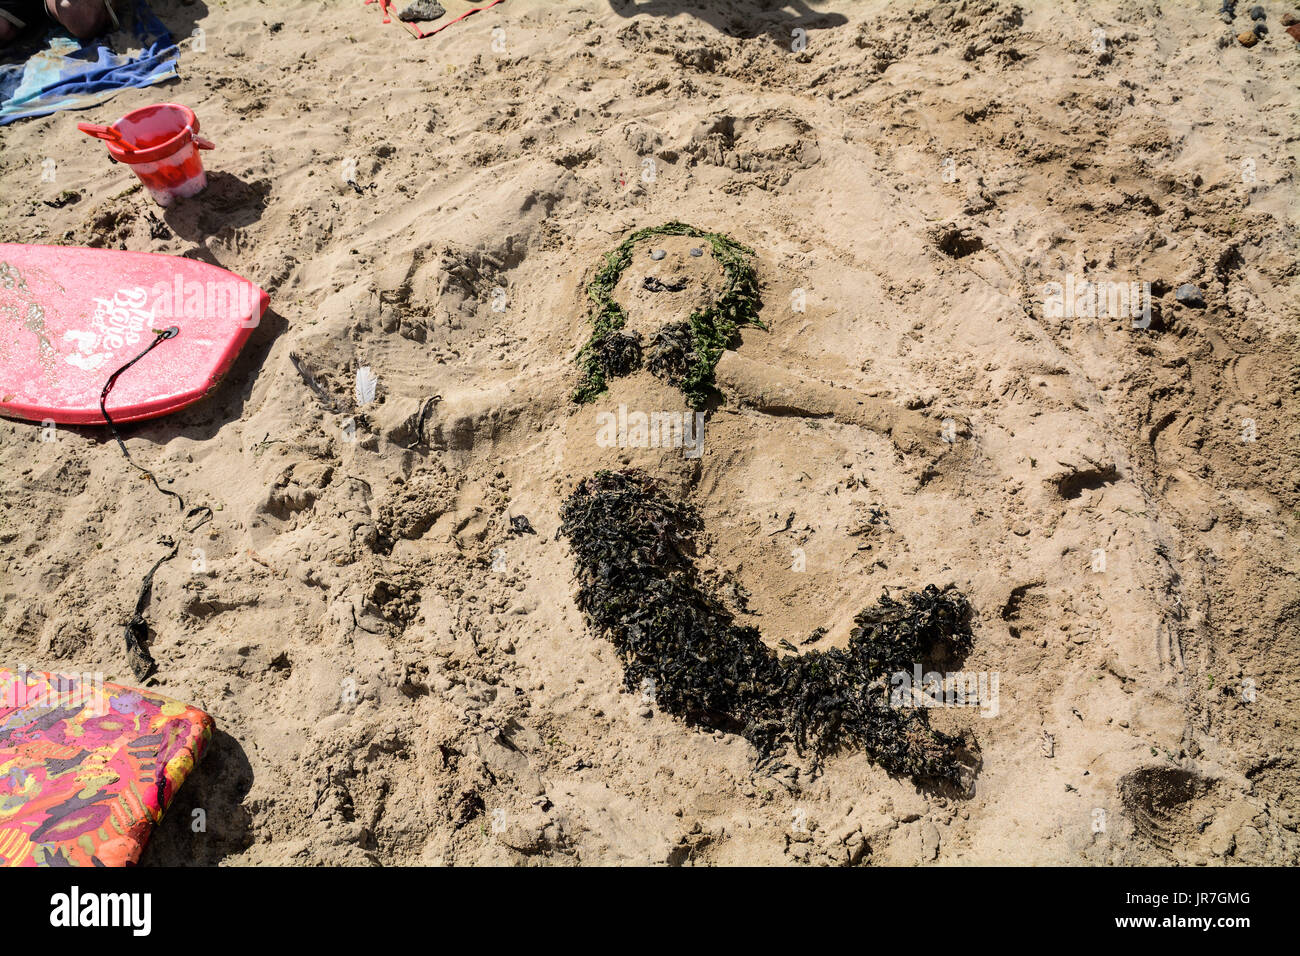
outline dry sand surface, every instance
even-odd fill
[[[33,424],[0,420],[1,662],[131,679],[120,638],[142,576],[176,536],[181,555],[159,568],[149,612],[158,689],[211,712],[220,733],[145,854],[152,864],[1113,864],[1300,863],[1297,754],[1300,635],[1297,168],[1300,51],[1279,22],[1291,5],[1265,2],[1271,33],[1247,50],[1211,2],[710,3],[513,0],[420,42],[358,2],[154,2],[178,36],[202,26],[206,50],[184,53],[180,82],[0,130],[0,239],[171,253],[217,263],[265,287],[272,307],[220,390],[184,412],[126,429],[131,453],[216,518],[191,536],[98,428],[63,429],[48,443]],[[982,761],[970,796],[921,788],[848,751],[819,764],[792,749],[765,763],[741,736],[695,729],[624,690],[619,657],[576,609],[572,553],[557,533],[561,503],[595,469],[645,467],[701,510],[703,570],[740,620],[803,651],[844,645],[854,614],[889,590],[956,584],[974,606],[974,645],[962,671],[998,676],[997,707],[936,709],[934,726],[973,735]],[[589,334],[584,291],[604,255],[633,230],[676,220],[727,234],[755,250],[766,329],[747,328],[718,371],[725,400],[708,411],[704,453],[600,446],[597,412],[684,409],[682,394],[644,371],[619,380],[594,405],[573,405],[577,353]],[[163,99],[191,105],[214,142],[207,192],[162,211],[74,125]],[[688,314],[719,280],[684,238],[662,240],[663,261],[638,254],[617,297],[643,332]],[[1152,321],[1056,314],[1043,287],[1067,279],[1151,283]],[[376,400],[358,408],[354,382],[364,366],[377,376]],[[646,275],[687,283],[681,292],[647,292]],[[1185,282],[1201,290],[1204,308],[1175,301]],[[57,183],[40,182],[44,158],[57,159]],[[192,809],[206,810],[207,833],[191,833]],[[522,514],[538,533],[511,533]]]

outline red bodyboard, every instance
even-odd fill
[[[266,309],[269,297],[256,285],[219,267],[176,256],[77,247],[0,244],[0,414],[29,420],[81,425],[106,423],[98,402],[109,376],[144,351],[160,331],[175,326],[180,333],[162,342],[117,379],[105,405],[114,423],[148,419],[181,409],[202,398],[220,382]]]

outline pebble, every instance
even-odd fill
[[[921,829],[921,855],[924,862],[932,861],[937,858],[940,845],[940,838],[938,830],[933,824],[927,822]]]
[[[1199,308],[1204,307],[1205,303],[1201,290],[1195,284],[1187,283],[1179,286],[1176,292],[1176,300],[1181,303],[1190,307]]]
[[[662,249],[656,249],[651,252],[651,259],[657,261],[664,259],[666,256],[666,251]]]
[[[1287,33],[1292,36],[1292,38],[1298,42],[1300,42],[1300,23],[1287,26]]]
[[[1256,5],[1250,9],[1249,14],[1252,20],[1263,21],[1266,17],[1266,12],[1262,6]]]
[[[1260,22],[1254,26],[1253,31],[1256,35],[1261,37],[1268,33],[1268,28],[1264,23]]]
[[[1284,26],[1291,26],[1300,23],[1300,20],[1293,13],[1287,13],[1282,15],[1281,20],[1281,24]]]
[[[405,22],[430,21],[441,17],[447,12],[436,0],[415,0],[399,13],[399,19]]]
[[[1240,33],[1237,38],[1240,44],[1249,48],[1255,45],[1258,41],[1258,36],[1253,30]]]
[[[699,257],[703,256],[704,252],[702,248],[697,247],[690,250],[690,255],[693,257]]]

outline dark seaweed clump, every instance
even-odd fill
[[[632,373],[642,366],[641,338],[637,334],[618,331],[611,333],[600,340],[596,347],[599,363],[605,374],[610,377],[622,377]]]
[[[890,773],[968,787],[971,775],[965,740],[930,729],[927,710],[890,706],[890,675],[943,655],[960,657],[970,648],[969,604],[957,591],[930,586],[897,599],[884,594],[876,605],[857,615],[847,648],[781,658],[765,644],[755,628],[742,625],[703,587],[693,556],[700,519],[689,503],[670,500],[644,472],[600,472],[582,482],[562,507],[562,530],[576,554],[579,605],[592,627],[610,638],[624,661],[626,689],[639,691],[649,679],[660,708],[692,723],[745,735],[765,757],[786,741],[821,758],[838,750],[860,748]]]
[[[657,330],[651,340],[647,367],[651,373],[667,381],[675,387],[681,387],[690,371],[691,359],[695,351],[694,340],[690,325],[684,321],[664,325]]]

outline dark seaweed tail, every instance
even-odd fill
[[[651,688],[660,709],[696,724],[743,734],[764,756],[786,740],[820,758],[841,749],[860,748],[890,773],[967,786],[971,774],[962,739],[931,730],[925,708],[891,706],[890,677],[938,655],[961,657],[971,648],[970,607],[960,592],[930,586],[896,600],[887,594],[857,616],[847,647],[782,658],[768,647],[755,628],[742,625],[704,588],[692,557],[701,520],[689,503],[670,500],[646,474],[633,471],[600,472],[582,482],[562,507],[561,533],[568,538],[576,556],[578,604],[593,628],[611,640],[625,663],[625,687],[634,692]]]

